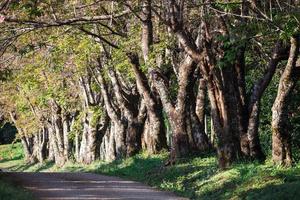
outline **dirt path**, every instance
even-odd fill
[[[118,178],[88,173],[5,173],[5,176],[15,181],[22,186],[30,190],[37,199],[48,200],[66,200],[77,199],[81,200],[102,199],[119,200],[123,199],[164,200],[183,200],[184,198],[177,197],[173,194],[168,192],[161,192],[143,184],[132,181],[129,181]]]

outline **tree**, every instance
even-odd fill
[[[297,65],[297,61],[299,58],[299,45],[300,39],[298,35],[291,37],[290,41],[291,45],[289,54],[289,58],[286,66],[280,79],[278,89],[277,96],[273,105],[272,110],[272,159],[274,163],[282,165],[290,166],[292,163],[291,140],[291,136],[289,133],[289,119],[288,114],[289,106],[291,99],[291,95],[296,84],[299,79],[299,69]]]

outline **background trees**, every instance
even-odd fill
[[[220,168],[227,168],[234,160],[247,159],[264,161],[270,146],[264,139],[273,131],[273,161],[280,164],[290,164],[292,160],[290,150],[290,134],[283,132],[290,102],[288,96],[294,92],[297,97],[296,81],[299,75],[297,68],[299,33],[299,2],[295,1],[282,2],[268,0],[268,4],[254,1],[229,2],[225,1],[166,1],[147,0],[143,1],[69,1],[62,2],[42,1],[7,1],[2,4],[1,16],[1,66],[12,71],[12,75],[3,82],[2,96],[3,113],[15,123],[29,158],[35,160],[54,159],[57,165],[63,165],[69,158],[84,163],[90,163],[99,158],[109,161],[132,155],[143,149],[154,154],[164,149],[170,149],[170,163],[174,163],[176,159],[192,153],[216,149]],[[268,88],[271,84],[273,88],[279,82],[278,94],[273,106],[272,129],[269,125],[271,118],[271,104],[266,105],[262,103],[268,97],[272,102],[276,96]],[[284,72],[280,73],[282,66],[286,66]],[[209,139],[216,140],[216,146]],[[261,131],[268,130],[269,134]]]

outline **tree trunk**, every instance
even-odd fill
[[[299,54],[299,37],[291,37],[291,45],[288,62],[282,75],[281,76],[278,88],[277,96],[273,105],[272,110],[272,159],[274,163],[286,166],[290,166],[292,163],[291,140],[291,136],[288,130],[290,129],[289,125],[288,112],[289,103],[291,100],[291,95],[294,88],[299,78],[296,74],[296,64]]]
[[[104,138],[107,133],[108,133],[109,127],[109,118],[107,113],[105,112],[103,113],[102,113],[99,124],[98,125],[96,128],[97,133],[96,134],[96,158],[102,159],[101,158],[101,146],[104,141]]]
[[[153,43],[153,32],[152,13],[151,11],[152,7],[152,0],[145,0],[143,1],[142,18],[142,40],[141,38],[142,46],[142,50],[144,58],[144,61],[147,62],[149,58],[150,49]]]
[[[55,164],[58,166],[63,166],[65,163],[65,158],[62,151],[59,150],[59,146],[57,138],[57,134],[55,129],[52,124],[49,124],[48,128],[49,132],[50,143],[51,143],[53,153],[54,157]]]
[[[198,90],[196,102],[196,107],[195,111],[199,121],[202,125],[204,128],[205,126],[205,121],[204,123],[205,113],[205,108],[206,90],[206,84],[205,79],[201,78],[199,80],[198,86]]]
[[[141,148],[141,137],[143,129],[142,128],[142,124],[135,120],[134,121],[130,121],[127,128],[126,142],[127,148],[127,157],[129,157],[135,155]]]
[[[208,139],[200,122],[197,117],[195,112],[196,106],[196,98],[193,90],[194,86],[193,79],[193,74],[195,67],[192,59],[188,55],[183,63],[179,68],[179,77],[178,75],[179,87],[177,97],[177,101],[176,106],[169,97],[168,89],[167,89],[162,76],[159,72],[153,72],[152,75],[156,89],[158,90],[164,109],[167,114],[171,126],[172,134],[171,157],[170,161],[173,163],[176,158],[184,156],[191,152],[192,149],[204,150],[209,148],[209,144]]]
[[[90,109],[89,108],[87,112],[86,110],[86,115],[83,120],[83,129],[80,147],[79,161],[85,164],[91,164],[96,158],[96,140],[97,128],[97,124],[99,121],[99,116],[95,118],[95,113]]]
[[[55,161],[54,145],[53,142],[54,144],[54,140],[51,132],[49,128],[50,127],[47,127],[49,140],[48,144],[49,152],[48,161]]]
[[[78,162],[80,162],[80,145],[79,142],[80,144],[79,139],[79,134],[77,131],[75,134],[75,160]]]
[[[243,154],[253,159],[256,159],[261,161],[265,160],[265,156],[261,148],[258,131],[259,126],[260,106],[260,101],[265,91],[272,79],[272,78],[276,71],[277,66],[279,62],[287,57],[287,49],[283,46],[282,41],[278,41],[275,45],[267,68],[262,78],[259,79],[255,84],[251,93],[250,100],[248,103],[244,103],[243,107],[244,111],[241,112],[243,126],[242,130],[241,139],[241,147]]]
[[[139,68],[140,67],[138,57],[137,55],[131,55],[129,57],[133,67],[136,78],[136,81],[140,95],[142,96],[147,108],[147,120],[145,124],[144,131],[144,137],[147,137],[147,139],[143,141],[146,142],[147,151],[150,153],[157,153],[161,150],[167,147],[167,143],[165,131],[163,125],[162,105],[158,102],[154,95],[154,93],[151,89],[151,79],[147,81],[147,77],[142,72]],[[153,33],[152,10],[152,0],[143,0],[143,7],[141,15],[142,23],[142,30],[141,45],[143,54],[144,62],[149,65],[149,55],[151,48],[153,44]],[[152,68],[148,65],[148,71],[151,72]]]
[[[110,137],[111,134],[110,134],[112,126],[113,125],[108,123],[104,135],[102,139],[102,141],[100,145],[100,153],[99,157],[100,155],[100,160],[108,161],[109,162],[115,160],[115,154],[113,151],[111,154],[111,158],[109,154]]]
[[[25,159],[26,164],[27,163],[35,163],[35,161],[33,157],[32,150],[31,152],[31,147],[29,146],[30,144],[28,142],[28,138],[27,140],[25,136],[21,136],[21,142],[23,147]]]
[[[47,130],[44,126],[39,132],[38,134],[34,136],[34,150],[37,160],[41,163],[43,163],[46,157],[46,143],[48,139],[47,136]]]
[[[115,135],[116,131],[114,123],[111,123],[111,126],[110,131],[108,136],[108,140],[106,150],[106,161],[110,162],[116,159],[117,158],[116,155],[116,148]]]
[[[84,163],[89,164],[96,160],[96,144],[97,124],[99,121],[99,116],[96,117],[98,119],[94,119],[94,113],[90,111],[86,114],[88,115],[87,118],[87,140],[86,153],[84,161]]]
[[[197,96],[194,93],[194,88],[196,81],[195,79],[194,82],[192,77],[190,77],[191,81],[190,84],[188,91],[188,101],[190,105],[188,106],[190,110],[187,110],[189,114],[188,116],[191,120],[192,127],[191,134],[193,138],[193,142],[195,145],[195,150],[201,151],[205,151],[211,147],[207,134],[205,131],[205,100],[205,91],[206,85],[204,86],[199,86],[198,88],[199,90]],[[204,97],[199,97],[200,95],[204,95]],[[200,98],[202,102],[200,104],[199,98]],[[201,85],[201,79],[199,81]],[[196,104],[199,103],[198,105]]]
[[[104,101],[104,104],[108,115],[111,120],[111,124],[113,124],[113,126],[111,125],[110,139],[109,146],[109,159],[120,159],[126,156],[126,129],[125,124],[123,120],[119,111],[113,105],[109,96],[109,95],[106,83],[101,73],[103,72],[99,71],[97,76],[96,79],[101,89],[101,93],[103,97]],[[99,67],[101,70],[101,63],[99,63]],[[115,155],[111,154],[115,153]]]
[[[51,108],[52,112],[52,120],[51,125],[52,133],[53,144],[54,149],[55,161],[56,165],[61,166],[63,166],[65,163],[67,159],[64,154],[64,137],[62,116],[62,110],[61,108],[53,98],[50,103]]]
[[[140,97],[131,93],[125,95],[125,92],[124,92],[117,76],[117,74],[114,69],[109,69],[109,74],[117,101],[118,105],[118,109],[119,108],[123,118],[124,123],[126,123],[126,147],[127,145],[126,156],[128,157],[132,156],[137,153],[141,148],[141,140],[142,130],[143,132],[142,126],[144,122],[144,120],[139,118],[138,114],[139,114],[138,108],[139,103],[137,99]],[[131,101],[128,100],[128,98],[131,98]]]
[[[63,143],[64,147],[64,156],[66,159],[67,160],[69,159],[70,153],[69,136],[70,128],[71,130],[70,115],[68,114],[66,115],[64,115],[63,120],[63,137],[64,145]]]
[[[252,159],[256,159],[260,161],[264,161],[266,157],[263,152],[261,148],[258,131],[259,125],[260,106],[260,102],[256,102],[253,106],[252,104],[251,113],[250,112],[249,115],[247,131],[247,138],[249,142],[249,152],[250,156]]]
[[[144,73],[140,70],[140,65],[138,56],[135,54],[131,54],[131,52],[128,56],[132,65],[134,73],[135,73],[136,81],[139,93],[142,95],[147,108],[148,119],[149,127],[147,127],[149,132],[147,134],[151,137],[146,141],[150,142],[146,145],[147,147],[147,151],[150,153],[157,153],[161,150],[165,148],[167,148],[166,140],[166,136],[164,130],[163,123],[162,110],[160,104],[155,101],[157,101],[153,95],[153,94],[150,89],[150,87],[148,83],[147,78]]]
[[[86,113],[83,119],[82,118],[83,122],[82,122],[83,124],[83,128],[81,138],[79,153],[79,162],[84,163],[85,163],[85,159],[87,151],[88,135],[88,123],[86,118],[87,118]]]
[[[214,127],[213,128],[218,139],[217,144],[219,164],[220,168],[225,168],[229,166],[237,157],[238,151],[237,145],[235,140],[236,132],[232,128],[233,123],[232,122],[236,116],[232,115],[233,113],[229,106],[231,98],[224,94],[224,88],[218,88],[218,86],[214,85],[212,80],[208,80],[208,92],[211,105],[211,110],[213,123]],[[232,104],[235,105],[237,104]]]

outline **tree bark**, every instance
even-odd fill
[[[94,116],[95,118],[93,111],[89,110],[88,110],[86,114],[85,123],[84,121],[85,137],[86,137],[84,146],[84,155],[81,155],[81,159],[83,163],[87,164],[91,164],[96,158],[96,140],[97,128],[97,124],[99,121],[100,116],[97,116],[95,120]]]
[[[53,124],[51,123],[49,123],[48,126],[49,135],[50,143],[53,153],[54,160],[56,165],[59,166],[63,166],[65,163],[65,159],[63,154],[64,153],[60,151],[59,148],[58,144],[57,139],[56,131]]]
[[[113,158],[119,159],[124,158],[126,155],[126,127],[124,122],[122,118],[121,117],[120,111],[115,108],[112,104],[111,99],[108,94],[108,91],[106,83],[101,73],[103,72],[99,71],[97,77],[97,81],[101,89],[101,93],[103,97],[106,110],[108,115],[111,120],[113,125],[111,129],[110,136],[109,148],[108,148],[110,152],[108,152],[110,159],[115,159]],[[115,153],[115,155],[114,156],[111,154]],[[98,67],[101,69],[101,66]],[[101,65],[101,63],[98,64]],[[112,148],[114,147],[115,149]]]
[[[46,147],[46,143],[48,139],[47,134],[47,130],[44,126],[43,128],[41,128],[39,132],[34,136],[34,153],[38,161],[38,162],[43,163],[46,157],[47,151]]]
[[[139,119],[138,116],[139,102],[136,100],[140,98],[138,96],[132,98],[135,95],[131,94],[131,95],[128,94],[125,96],[118,79],[117,74],[114,69],[109,69],[109,74],[117,101],[120,110],[124,119],[124,123],[126,120],[126,127],[127,125],[126,134],[126,143],[127,149],[126,156],[128,157],[132,156],[138,152],[141,148],[141,137],[143,129],[142,130],[143,123],[144,121]],[[132,101],[128,102],[128,96],[133,96],[131,97]]]
[[[161,106],[157,103],[155,98],[152,93],[146,77],[144,73],[140,70],[140,66],[139,59],[137,55],[133,53],[128,54],[128,56],[132,65],[134,73],[135,73],[136,81],[139,93],[143,96],[143,99],[147,108],[148,120],[149,126],[148,133],[150,137],[147,141],[150,143],[147,144],[147,151],[150,153],[157,153],[161,150],[165,148],[167,148],[166,140],[166,136],[164,130],[163,124],[163,120]]]
[[[77,131],[75,134],[75,159],[78,163],[80,160],[80,149],[79,138],[79,134]]]
[[[205,130],[205,99],[206,85],[204,86],[198,86],[198,90],[197,97],[194,91],[195,86],[197,81],[196,82],[197,77],[191,77],[195,75],[191,74],[189,79],[190,79],[190,83],[189,84],[187,93],[188,101],[190,105],[187,106],[189,107],[188,114],[189,112],[188,118],[190,118],[191,122],[191,133],[195,147],[194,147],[197,151],[201,151],[208,150],[211,146],[209,139]],[[198,102],[199,95],[203,95],[205,96],[201,98],[202,103]],[[203,104],[201,106],[197,105],[197,103]],[[201,121],[199,117],[200,116],[201,116],[202,114]],[[201,79],[199,81],[201,85]],[[197,116],[197,112],[198,110],[198,114]]]
[[[21,142],[23,147],[25,159],[26,164],[27,163],[35,163],[36,161],[33,156],[32,147],[29,146],[33,144],[29,144],[28,142],[28,138],[27,140],[26,136],[21,136]]]
[[[196,107],[195,111],[199,121],[204,128],[205,125],[204,121],[205,115],[205,108],[206,90],[206,84],[205,79],[201,78],[199,78],[198,89],[198,91],[196,101]]]
[[[63,143],[64,147],[64,157],[68,160],[70,155],[70,151],[69,138],[69,133],[71,129],[70,116],[71,115],[67,114],[65,116],[64,114],[62,121],[63,119],[63,137],[64,145]]]
[[[52,119],[51,126],[52,132],[49,134],[53,133],[52,137],[54,146],[55,164],[59,166],[63,166],[65,163],[67,159],[64,154],[64,136],[63,127],[62,114],[62,110],[61,108],[53,98],[50,102],[50,104],[52,112]]]
[[[241,133],[241,147],[243,154],[253,159],[256,159],[261,161],[265,160],[265,156],[261,148],[258,131],[259,126],[260,106],[260,102],[264,92],[270,83],[274,74],[275,74],[277,66],[281,60],[285,59],[287,50],[283,46],[282,41],[277,41],[272,52],[271,58],[268,64],[266,71],[263,76],[256,82],[251,93],[250,100],[241,106],[244,110],[242,115],[242,125],[243,127]]]
[[[49,140],[48,144],[49,152],[48,161],[53,162],[51,161],[55,161],[54,145],[53,143],[54,143],[53,137],[51,132],[51,128],[50,130],[49,127],[50,125],[47,126]]]
[[[289,103],[291,100],[291,95],[294,88],[299,78],[296,74],[296,64],[299,54],[299,36],[295,36],[290,39],[291,45],[288,62],[280,79],[278,89],[277,96],[273,105],[272,110],[272,159],[274,163],[286,166],[290,166],[292,163],[291,140],[291,136],[289,132],[289,126],[288,111]]]
[[[142,40],[141,38],[142,46],[142,53],[143,51],[144,60],[146,63],[149,59],[149,57],[150,49],[153,43],[153,31],[152,14],[152,10],[151,12],[152,6],[152,0],[144,0],[143,3],[142,16],[141,14],[142,20]]]
[[[171,127],[173,135],[172,134],[171,157],[170,161],[174,162],[176,158],[185,156],[193,149],[205,150],[209,148],[209,144],[208,139],[201,124],[196,115],[195,110],[196,105],[191,102],[196,101],[193,89],[194,83],[190,83],[194,80],[192,78],[194,70],[195,70],[193,61],[188,55],[183,63],[179,68],[179,87],[177,97],[177,101],[176,106],[169,97],[169,94],[161,74],[158,72],[153,72],[152,76],[154,81],[155,86],[159,93],[164,109],[167,114]]]

